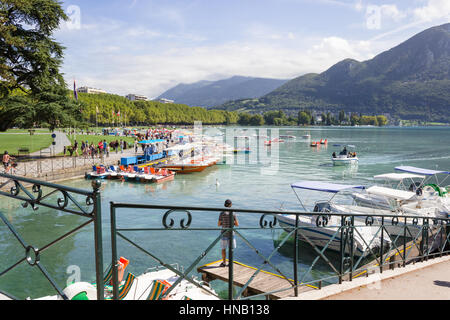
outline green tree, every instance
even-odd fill
[[[345,119],[345,111],[343,110],[342,109],[339,113],[339,124],[343,124],[342,123]]]
[[[259,114],[256,114],[252,116],[251,117],[249,120],[249,124],[255,126],[260,126],[264,124],[264,120],[263,116]]]
[[[63,57],[63,47],[52,38],[52,34],[58,27],[61,21],[68,19],[59,2],[54,0],[1,0],[0,6],[0,130],[5,130],[15,125],[28,126],[35,124],[48,124],[52,130],[57,125],[68,125],[76,123],[82,120],[80,109],[81,105],[77,104],[70,100],[64,80],[59,70]],[[22,91],[25,95],[17,98],[17,90]],[[15,114],[15,118],[11,119],[10,114]]]
[[[377,117],[378,125],[381,126],[385,126],[388,122],[388,120],[386,116],[382,115],[378,115]]]
[[[355,126],[355,125],[359,124],[359,120],[360,120],[359,116],[356,114],[352,113],[350,117],[350,122],[351,126]]]
[[[52,86],[63,86],[64,82],[59,70],[63,56],[63,47],[52,39],[52,32],[57,29],[61,21],[68,19],[59,2],[52,0],[1,0],[0,5],[0,18],[1,22],[0,29],[0,96],[4,97],[10,94],[12,90],[19,89],[27,92],[38,93]]]
[[[300,111],[298,117],[298,124],[303,125],[309,125],[311,121],[311,116],[307,113],[304,111]]]

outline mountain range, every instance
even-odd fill
[[[372,59],[362,62],[352,59],[346,59],[339,62],[320,74],[314,73],[306,74],[289,81],[278,88],[258,98],[237,100],[228,102],[216,107],[219,109],[247,111],[257,113],[269,110],[285,110],[292,113],[304,108],[322,112],[326,111],[335,112],[343,111],[367,114],[388,114],[394,118],[450,122],[450,23],[426,29],[393,48],[379,54]]]
[[[217,81],[201,81],[190,84],[179,84],[160,95],[157,99],[164,98],[172,100],[176,103],[185,104],[193,106],[211,107],[222,104],[228,101],[245,98],[258,98],[276,89],[289,80],[272,79],[268,78],[261,78],[238,76],[233,77]]]

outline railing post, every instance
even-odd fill
[[[339,279],[339,284],[342,284],[343,273],[344,265],[344,257],[345,253],[344,240],[344,224],[345,218],[343,215],[341,218],[341,223],[340,242],[340,260]]]
[[[229,238],[229,265],[228,263],[229,271],[229,279],[228,294],[228,298],[229,300],[233,300],[233,265],[234,265],[233,258],[233,243],[234,237],[233,233],[234,227],[234,215],[233,211],[230,211],[229,217],[230,227],[231,228]]]
[[[115,207],[113,202],[110,202],[110,208],[111,230],[111,243],[112,253],[111,264],[112,270],[113,292],[113,300],[117,300],[118,298],[118,281],[117,258],[117,247],[116,224],[116,216]]]
[[[380,247],[380,273],[384,272],[383,271],[384,261],[384,216],[382,216],[381,223],[381,237],[380,242],[381,240]]]
[[[352,281],[353,275],[353,268],[354,250],[354,217],[352,214],[351,219],[351,223],[349,231],[350,233],[350,268],[349,281]]]
[[[101,195],[99,191],[101,184],[100,180],[94,180],[92,183],[93,190],[94,212],[95,216],[94,223],[95,251],[96,274],[97,292],[97,300],[104,300],[103,270],[103,259],[102,236],[102,226],[101,203]]]
[[[424,249],[426,253],[427,254],[424,254],[425,261],[428,261],[428,251],[429,253],[428,244],[429,226],[429,220],[427,217],[425,220],[424,218],[423,229],[423,233]]]
[[[296,218],[295,226],[294,239],[294,261],[293,259],[294,267],[294,286],[295,284],[294,290],[295,296],[298,297],[298,250],[298,227],[299,217],[297,213]]]
[[[403,243],[403,267],[406,267],[406,234],[407,222],[407,218],[404,218],[404,226]]]

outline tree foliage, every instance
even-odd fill
[[[30,127],[34,125],[47,125],[51,130],[59,125],[69,125],[79,123],[81,116],[78,104],[69,98],[64,80],[59,70],[63,57],[63,47],[52,38],[52,34],[58,27],[61,21],[68,19],[59,2],[52,0],[1,0],[0,6],[0,130],[4,131],[13,126]]]

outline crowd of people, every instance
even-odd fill
[[[77,140],[70,146],[64,148],[64,157],[68,152],[70,156],[80,156],[79,149],[81,150],[81,155],[85,158],[92,157],[90,158],[101,157],[105,156],[109,157],[111,152],[115,152],[117,154],[120,150],[121,154],[122,152],[130,147],[128,143],[122,139],[108,142],[104,139],[105,140],[101,140],[97,143],[87,141],[82,141],[80,146]]]

